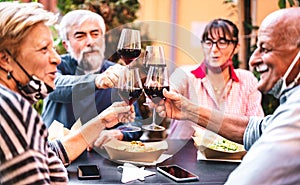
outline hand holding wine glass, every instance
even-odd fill
[[[140,56],[141,52],[141,45],[140,32],[139,30],[129,29],[123,29],[118,43],[117,50],[118,55],[123,59],[127,66],[130,63]]]
[[[151,99],[152,102],[156,104],[160,102],[164,97],[162,92],[165,87],[168,91],[169,89],[169,80],[168,69],[167,69],[165,60],[164,55],[163,47],[161,46],[147,46],[146,49],[146,53],[144,59],[144,64],[149,68],[148,71],[146,80],[144,86],[144,91],[149,99]],[[151,124],[149,125],[145,125],[144,124],[143,129],[151,131],[161,131],[165,130],[165,128],[156,124],[156,112],[154,107],[153,112],[153,119]]]
[[[138,68],[124,68],[120,76],[118,84],[118,93],[121,98],[129,105],[131,105],[138,99],[142,92],[142,85],[141,80],[139,74]],[[134,132],[139,131],[142,129],[140,127],[136,127],[131,125],[131,123],[129,123],[123,127],[119,127],[117,128],[125,132]]]

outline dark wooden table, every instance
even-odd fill
[[[240,163],[227,162],[215,161],[207,161],[197,160],[197,150],[194,145],[192,140],[187,141],[185,140],[168,140],[169,148],[168,153],[174,154],[171,158],[157,165],[176,164],[183,167],[199,176],[199,181],[187,182],[185,184],[224,184],[229,175]],[[104,156],[94,151],[92,152],[85,152],[67,168],[69,176],[70,184],[121,184],[121,180],[122,174],[116,167],[122,165],[109,160]],[[102,178],[98,180],[78,180],[77,175],[77,166],[85,164],[95,164],[99,166],[101,173]],[[163,175],[156,170],[156,166],[146,166],[145,170],[148,170],[156,172],[156,175],[146,177],[144,181],[136,180],[129,183],[131,184],[142,184],[146,183],[153,184],[176,184],[176,182]]]

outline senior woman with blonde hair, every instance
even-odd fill
[[[65,184],[68,180],[67,173],[64,165],[68,165],[71,161],[75,159],[89,146],[91,146],[102,130],[108,127],[112,127],[120,121],[124,122],[131,121],[134,117],[133,107],[127,106],[126,102],[117,102],[113,104],[82,127],[81,129],[62,139],[51,142],[47,141],[48,132],[40,116],[32,106],[37,100],[42,99],[50,92],[54,89],[54,80],[56,76],[57,66],[60,62],[60,58],[54,49],[53,40],[50,30],[48,26],[55,22],[55,16],[51,13],[43,9],[42,5],[38,3],[20,3],[6,2],[0,4],[0,113],[0,184],[48,184],[56,183]]]

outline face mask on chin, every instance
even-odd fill
[[[43,99],[50,93],[54,90],[53,88],[46,84],[38,78],[35,76],[30,76],[30,81],[26,84],[25,85],[21,85],[21,84],[19,81],[15,80],[17,84],[17,86],[20,91],[25,98],[32,103],[36,103],[38,100]]]
[[[291,64],[290,65],[286,72],[285,72],[284,76],[279,79],[274,85],[271,90],[266,93],[273,95],[273,96],[278,99],[287,88],[290,88],[294,86],[297,82],[300,76],[300,74],[299,72],[297,76],[292,83],[287,86],[286,81],[287,78],[293,68],[298,60],[299,60],[300,55],[300,51],[298,51],[298,53]]]
[[[37,77],[33,75],[31,77],[28,73],[20,64],[17,60],[12,57],[13,59],[16,63],[26,75],[29,79],[29,81],[28,83],[24,85],[13,76],[11,72],[10,74],[10,71],[8,76],[14,80],[16,82],[17,86],[18,89],[23,96],[32,104],[37,102],[38,100],[43,99],[50,93],[54,90],[54,89],[45,83]],[[7,51],[7,53],[11,56],[10,52]]]

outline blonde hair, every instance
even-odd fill
[[[30,31],[34,25],[43,22],[47,25],[51,25],[56,22],[57,18],[54,14],[43,9],[43,5],[39,3],[29,3],[7,2],[1,2],[0,5],[0,51],[9,50],[14,56],[18,50],[18,46]]]
[[[104,20],[101,15],[98,14],[88,10],[73,10],[64,15],[59,25],[59,30],[60,38],[65,41],[68,40],[68,36],[67,38],[68,33],[72,28],[74,26],[80,25],[87,20],[95,20],[98,22],[101,29],[103,36],[105,33],[106,28]]]

